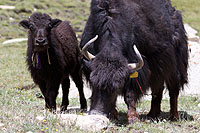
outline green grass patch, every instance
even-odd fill
[[[179,9],[182,13],[184,22],[189,24],[194,28],[199,31],[200,31],[200,11],[199,9],[200,5],[200,1],[198,0],[172,0],[172,4],[178,8],[176,9]],[[200,35],[200,32],[198,32],[198,35]]]
[[[18,0],[12,1],[5,0],[1,0],[0,5],[11,5],[17,7],[13,10],[1,10],[0,8],[0,17],[1,23],[0,21],[1,26],[0,31],[0,41],[3,41],[9,39],[21,37],[25,37],[26,36],[26,32],[23,28],[19,28],[18,24],[22,19],[26,19],[34,12],[38,12],[47,13],[53,18],[57,18],[62,20],[66,20],[71,22],[71,24],[77,33],[79,33],[76,35],[80,37],[80,36],[84,27],[86,18],[89,14],[89,0],[81,1],[83,0],[50,0],[52,1],[46,0],[22,0],[19,2]]]

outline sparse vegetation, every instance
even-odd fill
[[[200,4],[200,1],[196,0],[171,0],[173,5],[182,12],[183,17],[184,21],[184,22],[189,24],[194,28],[199,31],[198,34],[199,36],[200,34],[200,12],[199,8]]]
[[[25,64],[26,42],[7,44],[3,46],[2,42],[9,39],[22,37],[26,37],[26,31],[17,25],[20,20],[28,18],[34,10],[50,14],[54,18],[58,18],[64,20],[69,20],[76,31],[78,37],[80,38],[82,32],[88,15],[89,15],[89,6],[90,0],[12,0],[1,0],[0,5],[12,5],[17,7],[12,10],[0,10],[0,111],[0,132],[26,132],[30,131],[35,132],[85,132],[74,126],[64,124],[54,115],[45,110],[44,105],[44,100],[36,97],[41,94],[38,86],[33,89],[25,87],[27,89],[19,89],[25,86],[30,85],[33,83],[28,72]],[[197,96],[189,97],[191,96],[180,96],[178,108],[182,120],[175,122],[171,122],[166,119],[169,111],[169,101],[166,99],[162,101],[162,110],[164,111],[158,121],[154,121],[146,119],[146,115],[150,108],[150,101],[142,101],[138,106],[138,111],[143,122],[127,125],[126,113],[127,109],[126,105],[124,103],[118,104],[119,118],[118,122],[113,121],[105,132],[183,132],[200,132],[200,116],[199,97]],[[198,9],[200,5],[200,1],[196,0],[192,0],[188,1],[184,0],[172,0],[173,4],[177,6],[178,9],[182,10],[184,21],[190,24],[200,31],[200,11]],[[70,99],[70,106],[79,106],[78,96],[77,98]],[[35,118],[38,116],[45,116],[44,120],[40,121]],[[59,97],[56,102],[61,105],[61,100]],[[104,132],[103,130],[99,132]]]

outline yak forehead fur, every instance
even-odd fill
[[[34,13],[34,14],[30,16],[29,21],[33,22],[36,26],[41,27],[43,27],[46,26],[49,22],[50,24],[51,18],[48,14],[43,13],[45,14],[39,13]]]
[[[123,87],[128,76],[130,71],[127,65],[127,61],[124,57],[120,55],[120,51],[117,48],[113,47],[108,47],[104,46],[107,47],[103,49],[96,57],[92,62],[91,65],[91,69],[92,71],[90,77],[90,82],[92,85],[93,86],[98,89],[108,89],[112,91],[123,88]],[[112,50],[116,52],[114,52],[110,53],[110,49],[114,49]]]

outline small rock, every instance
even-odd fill
[[[193,45],[190,43],[187,45],[191,47]]]
[[[27,38],[16,38],[18,39],[13,39],[4,41],[2,44],[5,45],[6,44],[20,42],[27,41]]]
[[[3,127],[5,125],[2,123],[0,123],[0,127]]]
[[[44,120],[46,118],[42,116],[37,116],[36,119],[40,121]]]
[[[14,21],[15,19],[11,17],[9,17],[10,22],[11,21]]]
[[[2,131],[7,132],[7,129],[5,127],[1,129]]]
[[[200,107],[200,103],[199,102],[198,107]]]
[[[187,24],[184,24],[185,29],[189,40],[192,41],[199,41],[199,37],[195,34],[199,33],[193,28]]]
[[[0,9],[15,9],[15,6],[2,5],[0,5]]]
[[[78,127],[83,130],[87,130],[96,131],[107,128],[109,121],[109,119],[104,116],[100,115],[84,115],[68,114],[61,114],[61,117],[60,117],[63,121],[64,122],[68,124],[72,124]]]

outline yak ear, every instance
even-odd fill
[[[21,21],[20,21],[19,25],[20,25],[26,29],[29,29],[30,25],[30,22],[27,20],[23,20]]]
[[[59,25],[62,21],[59,19],[52,19],[51,22],[50,26],[51,24],[51,28],[52,27]]]

